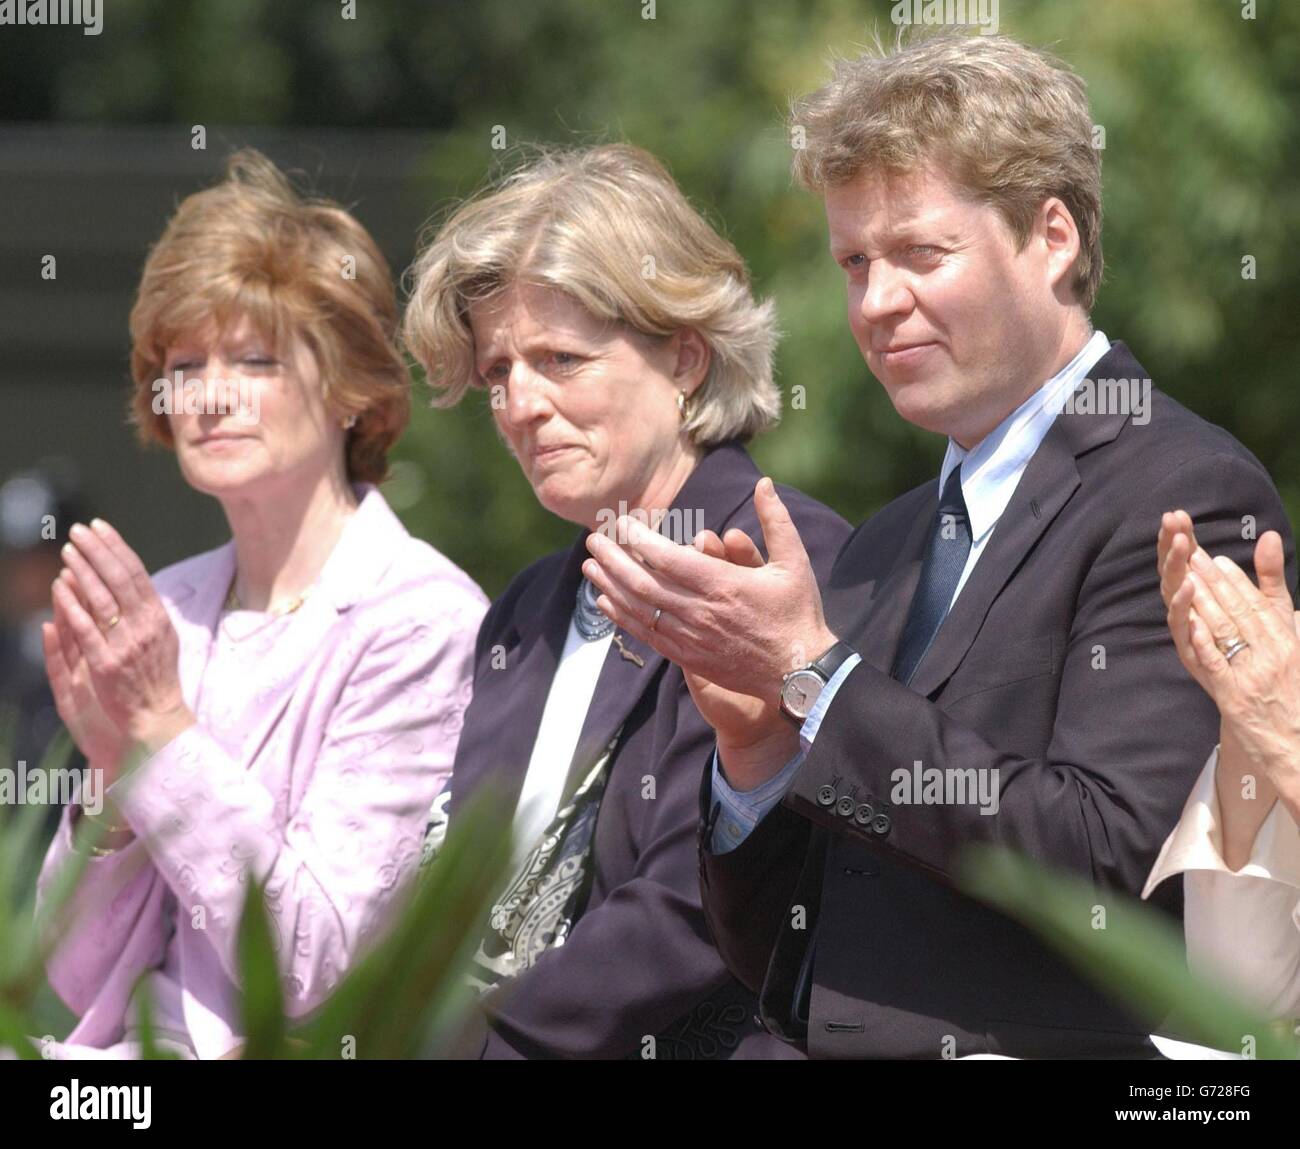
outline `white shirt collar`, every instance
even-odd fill
[[[1013,494],[1024,469],[1046,435],[1068,395],[1074,391],[1092,368],[1110,348],[1110,342],[1102,331],[1096,331],[1071,361],[1011,413],[973,449],[968,451],[950,438],[941,469],[939,487],[941,492],[954,466],[961,466],[961,483],[972,532],[972,541],[977,542],[995,525]]]

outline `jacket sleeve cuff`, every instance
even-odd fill
[[[709,843],[709,852],[716,855],[725,853],[737,847],[746,840],[756,826],[781,800],[792,783],[804,756],[801,752],[785,765],[780,772],[752,791],[736,791],[727,782],[720,767],[718,754],[715,747],[712,764],[712,796],[720,808]]]
[[[107,792],[139,838],[143,838],[153,860],[177,893],[189,895],[194,875],[232,855],[248,862],[255,873],[264,873],[274,862],[277,846],[269,830],[272,800],[269,793],[226,754],[201,724],[195,723],[117,782]]]

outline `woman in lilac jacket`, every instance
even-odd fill
[[[245,151],[232,158],[225,181],[184,201],[150,255],[131,318],[134,415],[143,436],[172,446],[189,485],[220,500],[234,536],[226,545],[150,576],[116,530],[99,520],[72,527],[44,638],[49,676],[62,719],[105,786],[105,800],[67,809],[40,876],[42,896],[73,851],[77,823],[93,823],[100,833],[47,975],[80,1020],[66,1042],[45,1050],[52,1057],[133,1057],[140,1053],[131,991],[145,978],[161,1043],[186,1057],[222,1057],[239,1049],[236,932],[250,878],[264,880],[288,1014],[301,1018],[322,1002],[384,922],[406,877],[416,870],[426,813],[448,779],[471,686],[473,642],[487,602],[475,583],[433,548],[409,536],[375,487],[409,412],[409,378],[393,340],[397,319],[392,275],[370,237],[352,217],[330,202],[300,198],[264,157]]]

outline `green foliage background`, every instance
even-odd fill
[[[28,118],[86,122],[406,127],[436,132],[414,193],[432,210],[479,185],[501,154],[491,149],[492,126],[503,125],[511,143],[628,139],[663,156],[694,201],[731,237],[749,261],[760,293],[776,297],[783,330],[779,379],[806,388],[807,409],[792,411],[755,449],[762,465],[858,521],[937,470],[943,441],[902,422],[866,370],[846,330],[841,275],[827,255],[820,204],[790,184],[788,142],[780,118],[789,96],[821,82],[830,49],[850,53],[877,28],[889,36],[892,0],[656,0],[650,20],[646,0],[565,0],[410,3],[357,0],[357,19],[343,20],[336,0],[111,0],[111,19],[127,51],[94,52],[93,38],[63,37],[57,48],[5,60],[0,96],[22,94]],[[1293,515],[1300,509],[1300,442],[1294,432],[1296,348],[1292,330],[1300,296],[1300,263],[1288,241],[1299,233],[1300,3],[1261,0],[1248,20],[1240,0],[1007,0],[999,5],[1000,30],[1056,51],[1088,79],[1096,122],[1104,127],[1106,278],[1093,321],[1112,338],[1128,341],[1157,383],[1196,411],[1232,430],[1272,471]],[[393,494],[411,527],[449,552],[494,595],[528,560],[568,540],[572,529],[543,512],[498,444],[481,396],[453,412],[420,410],[398,453],[404,462]],[[1242,279],[1242,259],[1257,260],[1257,279]]]
[[[430,144],[410,195],[431,212],[480,184],[501,156],[491,148],[492,128],[502,124],[511,143],[630,140],[662,156],[686,190],[748,258],[759,293],[776,298],[784,336],[778,363],[782,387],[803,386],[808,402],[755,446],[761,465],[858,521],[937,470],[943,441],[901,421],[867,371],[847,332],[841,276],[827,255],[820,204],[791,185],[782,115],[789,96],[821,82],[830,50],[849,54],[877,28],[888,37],[893,0],[656,0],[650,20],[647,0],[356,0],[357,19],[342,20],[340,0],[106,0],[114,50],[76,34],[0,38],[0,119],[83,125],[182,124],[410,129],[429,134]],[[1300,310],[1300,263],[1292,243],[1300,230],[1300,2],[1259,0],[1249,20],[1240,0],[1002,0],[1000,30],[1056,51],[1088,80],[1096,123],[1104,127],[1106,277],[1093,321],[1113,339],[1126,340],[1162,387],[1192,409],[1232,430],[1269,467],[1296,522],[1300,493],[1295,317]],[[495,596],[525,563],[570,538],[573,528],[543,512],[497,440],[481,395],[450,412],[418,407],[390,493],[414,531],[445,550]],[[13,960],[0,1006],[31,1008],[35,1032],[66,1033],[71,1020],[45,987],[30,984],[37,962]],[[1256,279],[1241,276],[1246,255],[1257,261]],[[26,905],[3,920],[29,921]]]

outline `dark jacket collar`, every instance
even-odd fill
[[[711,449],[702,457],[677,494],[661,527],[665,532],[677,513],[676,522],[693,524],[694,529],[719,530],[752,495],[760,473],[742,444],[736,440],[730,440]],[[581,567],[588,555],[586,541],[589,531],[584,528],[578,534],[553,576],[536,582],[520,600],[516,615],[516,626],[522,640],[526,640],[542,631],[559,636],[554,648],[558,660],[582,575]],[[624,635],[624,642],[635,641]],[[637,647],[639,654],[648,648]]]
[[[1088,414],[1073,410],[1060,413],[1028,464],[983,553],[910,682],[911,690],[928,696],[950,678],[973,643],[991,605],[1027,555],[1081,484],[1075,459],[1114,440],[1130,416],[1124,413]],[[869,662],[888,674],[919,579],[925,549],[938,504],[938,479],[920,489],[926,492],[899,550],[898,560],[876,596],[856,642]],[[1149,375],[1122,341],[1116,341],[1088,373],[1089,379],[1120,378],[1147,379]]]
[[[576,778],[585,773],[643,694],[654,683],[664,658],[649,646],[621,631],[612,643],[594,693],[571,766],[568,791]],[[676,540],[688,545],[700,530],[707,529],[721,533],[734,514],[751,496],[761,474],[743,447],[734,440],[716,447],[702,458],[677,494],[660,529],[665,533],[675,511],[677,524],[689,533]],[[586,552],[584,531],[578,543],[578,575]]]
[[[504,785],[522,785],[546,700],[564,645],[588,551],[585,544],[589,531],[582,529],[561,561],[543,560],[543,570],[515,603],[510,624],[518,636],[518,675],[504,674],[486,679],[511,695],[499,704],[482,706],[482,713],[509,714],[510,720],[493,733],[493,756]],[[646,692],[656,684],[664,659],[653,649],[622,631],[616,631],[589,707],[570,768],[569,781],[585,773]],[[680,525],[721,532],[751,496],[761,474],[739,441],[726,442],[708,451],[699,461],[668,509]],[[457,762],[457,774],[474,774],[465,782],[477,784],[478,764]]]

